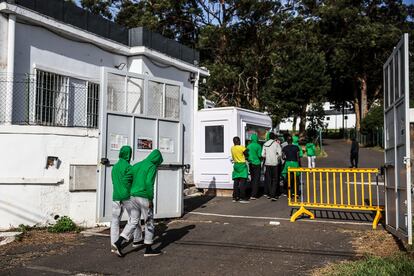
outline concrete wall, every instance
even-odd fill
[[[52,221],[55,215],[68,215],[77,222],[87,226],[94,226],[96,219],[96,192],[69,192],[69,168],[70,164],[96,165],[98,157],[98,130],[91,130],[75,128],[62,128],[31,126],[0,126],[0,148],[3,158],[0,159],[0,228],[6,228],[23,224],[33,225],[37,223],[46,224]],[[64,74],[82,79],[100,81],[100,66],[113,67],[127,61],[126,57],[108,52],[90,44],[73,41],[62,37],[43,28],[17,23],[16,28],[15,69],[16,74],[33,73],[34,64],[43,70]],[[58,156],[62,163],[59,169],[53,168],[45,169],[47,155]],[[19,108],[19,103],[14,101],[14,109]],[[62,178],[64,183],[58,183]]]
[[[69,192],[69,165],[74,164],[96,165],[98,153],[98,130],[54,128],[35,126],[1,126],[0,131],[1,142],[0,149],[4,158],[0,158],[0,228],[6,228],[23,224],[32,225],[38,223],[44,224],[53,221],[54,215],[68,215],[77,222],[87,226],[94,226],[96,214],[96,192]],[[59,168],[53,167],[46,169],[46,156],[58,156],[61,163]]]
[[[126,63],[127,59],[125,56],[117,55],[101,49],[91,44],[79,42],[67,39],[43,28],[34,26],[17,23],[16,28],[15,73],[24,73],[33,72],[33,64],[52,69],[70,73],[75,76],[85,79],[96,80],[100,80],[100,67],[105,66],[113,68],[121,63]]]

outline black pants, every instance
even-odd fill
[[[300,176],[296,173],[291,172],[290,175],[290,181],[291,186],[290,191],[291,191],[291,195],[294,195],[295,193],[295,176],[296,178],[296,191],[298,196],[302,195],[301,194],[301,181]],[[288,180],[285,182],[288,183]],[[286,192],[287,190],[287,188],[286,188]],[[286,186],[287,187],[287,184],[286,185]]]
[[[246,182],[247,182],[245,178],[236,178],[232,180],[234,180],[233,191],[233,200],[239,200],[239,199],[243,200],[247,200],[246,195]]]
[[[351,153],[350,160],[351,162],[351,166],[357,168],[358,168],[358,153]]]
[[[274,198],[280,196],[280,186],[279,171],[280,171],[279,167],[280,165],[276,166],[266,166],[265,179],[265,187],[267,186],[268,195],[272,198]]]
[[[252,191],[251,196],[257,198],[258,196],[258,192],[260,180],[261,171],[261,167],[260,165],[256,165],[250,164],[249,167],[251,179],[251,187]]]

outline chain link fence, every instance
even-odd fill
[[[63,127],[79,127],[98,128],[99,104],[99,85],[98,83],[81,80],[57,74],[36,70],[36,74],[0,74],[0,124],[31,125],[56,126]]]
[[[383,128],[378,128],[378,129],[362,132],[355,129],[349,129],[345,130],[344,136],[346,139],[350,139],[355,138],[362,146],[371,147],[379,147],[384,148],[384,133]]]

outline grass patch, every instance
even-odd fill
[[[337,264],[332,264],[316,271],[313,275],[344,276],[350,275],[357,276],[373,276],[410,275],[414,275],[414,260],[404,254],[399,254],[393,257],[389,257],[367,256],[360,260],[351,262],[344,262]]]
[[[48,227],[48,232],[55,233],[75,232],[79,232],[82,231],[82,228],[77,225],[72,219],[67,216],[62,216],[57,220],[56,224],[52,225],[53,226]]]

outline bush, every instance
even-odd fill
[[[383,258],[374,256],[365,257],[364,259],[352,262],[347,262],[335,265],[331,267],[330,271],[325,274],[327,275],[335,276],[338,275],[344,276],[349,275],[365,275],[369,276],[386,275],[414,275],[414,261],[406,255],[401,254],[396,256]]]
[[[64,217],[60,217],[57,221],[56,224],[52,225],[53,226],[48,227],[48,231],[54,233],[72,232],[77,231],[75,232],[80,232],[81,230],[81,228],[74,223],[72,219],[67,216],[62,216]]]

